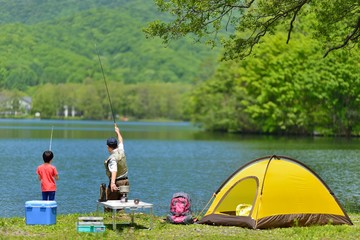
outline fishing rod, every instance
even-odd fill
[[[52,126],[50,138],[49,150],[51,151],[52,142],[53,134],[53,128],[55,127]]]
[[[111,111],[114,124],[116,124],[115,117],[112,104],[108,88],[104,72],[103,67],[99,53],[96,43],[95,46],[98,58],[102,73],[104,82],[105,84],[106,89],[109,102]]]

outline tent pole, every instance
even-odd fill
[[[212,200],[216,195],[216,193],[214,193],[208,202],[203,209],[198,215],[196,218],[197,219],[201,216],[199,215],[203,215],[202,214]]]

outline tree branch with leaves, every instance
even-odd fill
[[[252,53],[253,48],[262,42],[264,36],[275,32],[280,28],[287,28],[288,35],[286,43],[290,42],[292,32],[299,31],[302,19],[311,14],[316,21],[310,30],[315,39],[319,39],[325,52],[324,58],[332,51],[343,48],[358,46],[360,31],[360,4],[358,0],[319,0],[315,1],[307,0],[204,0],[200,1],[190,0],[154,0],[161,12],[170,14],[170,21],[156,20],[148,24],[144,31],[147,37],[160,37],[166,45],[172,40],[191,35],[197,41],[203,41],[214,46],[221,44],[225,47],[224,59],[244,58]]]

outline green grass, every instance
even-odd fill
[[[135,225],[124,224],[130,222],[130,216],[124,213],[120,213],[116,214],[117,228],[114,232],[112,228],[112,221],[111,214],[107,213],[103,215],[106,228],[105,232],[99,233],[91,233],[77,232],[76,224],[79,216],[96,216],[95,212],[94,214],[79,214],[57,215],[56,224],[52,225],[26,225],[25,221],[25,217],[4,218],[0,218],[0,239],[167,239],[240,239],[255,240],[262,239],[284,239],[288,240],[295,239],[305,239],[303,240],[316,239],[326,240],[335,239],[360,239],[360,213],[349,214],[354,226],[344,225],[331,226],[333,225],[305,227],[280,228],[265,230],[255,230],[237,227],[213,226],[196,224],[188,225],[177,225],[166,223],[163,217],[153,217],[153,228],[148,230],[150,219],[148,214],[135,214]]]

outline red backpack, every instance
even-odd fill
[[[170,213],[167,217],[167,221],[171,223],[178,224],[191,224],[194,222],[192,217],[191,206],[191,200],[190,196],[186,193],[182,192],[178,192],[178,193],[173,194],[170,205]]]

